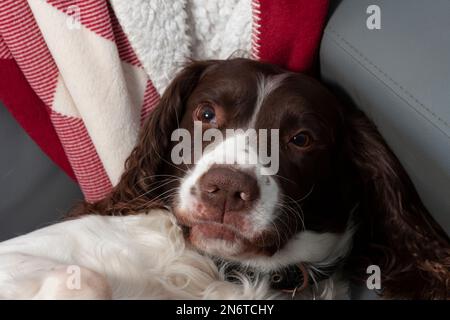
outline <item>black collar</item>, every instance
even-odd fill
[[[319,282],[332,276],[341,265],[342,259],[333,264],[318,268],[310,268],[304,263],[293,264],[277,270],[266,272],[257,270],[256,268],[250,267],[234,262],[216,262],[220,269],[222,267],[225,275],[225,280],[232,282],[240,282],[239,275],[243,275],[250,280],[254,280],[258,277],[260,278],[264,277],[268,278],[271,288],[275,290],[280,290],[295,295],[296,292],[300,292],[310,285],[313,286]]]

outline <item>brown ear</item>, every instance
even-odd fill
[[[187,100],[205,69],[216,61],[203,61],[201,62],[192,62],[181,71],[166,89],[160,101],[151,114],[142,128],[138,140],[137,144],[126,161],[125,170],[117,186],[115,186],[111,194],[104,199],[94,203],[86,203],[74,209],[68,216],[72,217],[85,214],[116,215],[133,214],[142,212],[151,207],[162,207],[162,204],[153,200],[157,197],[151,190],[155,188],[155,178],[161,165],[165,161],[164,157],[167,152],[172,132],[177,128],[184,111],[185,104]]]
[[[360,228],[356,237],[352,260],[358,262],[365,272],[368,265],[373,264],[380,266],[382,293],[384,297],[422,299],[450,299],[450,242],[448,236],[433,219],[422,203],[411,181],[403,167],[387,145],[371,121],[360,111],[356,112],[347,118],[347,148],[349,161],[353,164],[361,192],[361,202],[359,208]]]

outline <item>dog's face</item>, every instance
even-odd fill
[[[183,227],[188,242],[203,252],[226,259],[267,269],[274,269],[294,263],[307,263],[318,270],[347,255],[352,246],[350,258],[352,272],[364,276],[368,265],[377,265],[381,268],[384,293],[393,297],[434,298],[448,297],[450,273],[450,248],[448,236],[436,223],[424,207],[407,174],[374,126],[362,112],[350,106],[344,106],[317,81],[305,75],[290,73],[272,65],[245,59],[213,60],[192,63],[184,68],[165,91],[159,103],[141,130],[139,141],[127,161],[124,174],[110,196],[97,203],[87,205],[81,213],[122,214],[141,213],[156,206],[170,207]],[[180,152],[178,141],[173,139],[179,129],[188,133],[189,148]],[[193,150],[193,163],[180,161],[173,156],[188,153]],[[203,153],[196,153],[196,134],[200,136]],[[224,140],[217,140],[211,132],[223,134]],[[254,128],[257,139],[249,139]],[[258,134],[266,129],[266,139]],[[229,129],[238,129],[228,135]]]
[[[233,60],[213,64],[206,67],[186,101],[183,113],[179,115],[179,128],[188,130],[194,147],[194,121],[200,122],[202,134],[211,129],[219,130],[225,137],[223,141],[208,148],[214,141],[202,141],[203,153],[194,164],[183,163],[175,166],[166,153],[167,162],[162,173],[181,177],[179,181],[168,184],[166,190],[178,187],[177,195],[171,198],[170,204],[181,225],[185,227],[187,238],[194,246],[208,253],[232,260],[259,260],[264,257],[272,256],[291,242],[302,240],[301,246],[316,248],[315,256],[325,257],[331,253],[326,233],[335,241],[346,231],[351,208],[348,204],[334,201],[336,194],[341,193],[336,171],[343,169],[338,165],[339,135],[342,125],[342,116],[338,107],[328,92],[319,83],[304,75],[285,72],[271,66],[246,60]],[[278,161],[277,168],[269,172],[267,163],[262,164],[259,151],[264,149],[277,154]],[[257,139],[256,146],[243,143],[248,136],[249,129],[255,129],[256,138],[261,131],[269,136],[267,140]],[[315,243],[308,243],[317,240],[312,232],[320,232],[325,243],[322,248]],[[271,136],[272,129],[278,129],[277,136]],[[256,161],[248,161],[253,155]],[[236,130],[230,135],[230,129]],[[176,146],[172,143],[170,150]]]

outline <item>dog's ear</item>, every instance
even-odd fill
[[[176,129],[183,114],[186,102],[206,68],[217,61],[194,61],[181,70],[165,91],[159,102],[141,129],[137,144],[126,161],[125,170],[118,184],[113,190],[109,196],[102,200],[94,203],[85,203],[71,212],[68,217],[92,213],[103,215],[118,215],[138,213],[152,207],[163,207],[155,200],[155,193],[151,191],[155,188],[155,182],[158,171],[164,161],[169,161],[165,157],[170,144],[172,132]]]
[[[380,266],[382,293],[384,297],[427,299],[450,299],[450,242],[447,235],[434,220],[423,205],[408,175],[396,157],[386,144],[374,125],[362,112],[356,110],[346,118],[347,131],[345,140],[348,160],[353,166],[357,181],[359,181],[360,199],[359,211],[360,225],[355,240],[355,245],[351,261],[357,261],[364,270],[371,264]]]

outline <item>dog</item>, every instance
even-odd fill
[[[347,297],[347,279],[366,282],[368,266],[379,268],[381,278],[378,293],[384,298],[448,299],[450,290],[450,239],[427,211],[402,165],[384,141],[374,125],[360,110],[344,104],[319,82],[308,75],[289,72],[271,64],[240,58],[225,60],[194,61],[184,68],[165,91],[159,103],[141,130],[139,141],[126,162],[124,174],[109,196],[99,202],[83,204],[70,213],[70,220],[0,244],[0,286],[9,290],[5,297],[164,298],[214,298],[235,299],[298,298],[341,299]],[[186,142],[193,146],[200,132],[202,153],[192,156],[184,148],[181,153],[175,132],[188,133]],[[79,290],[67,289],[67,267],[73,267],[83,274]],[[257,145],[249,142],[250,132],[275,133],[267,140],[255,134]],[[269,163],[262,157],[264,147],[270,150]]]

